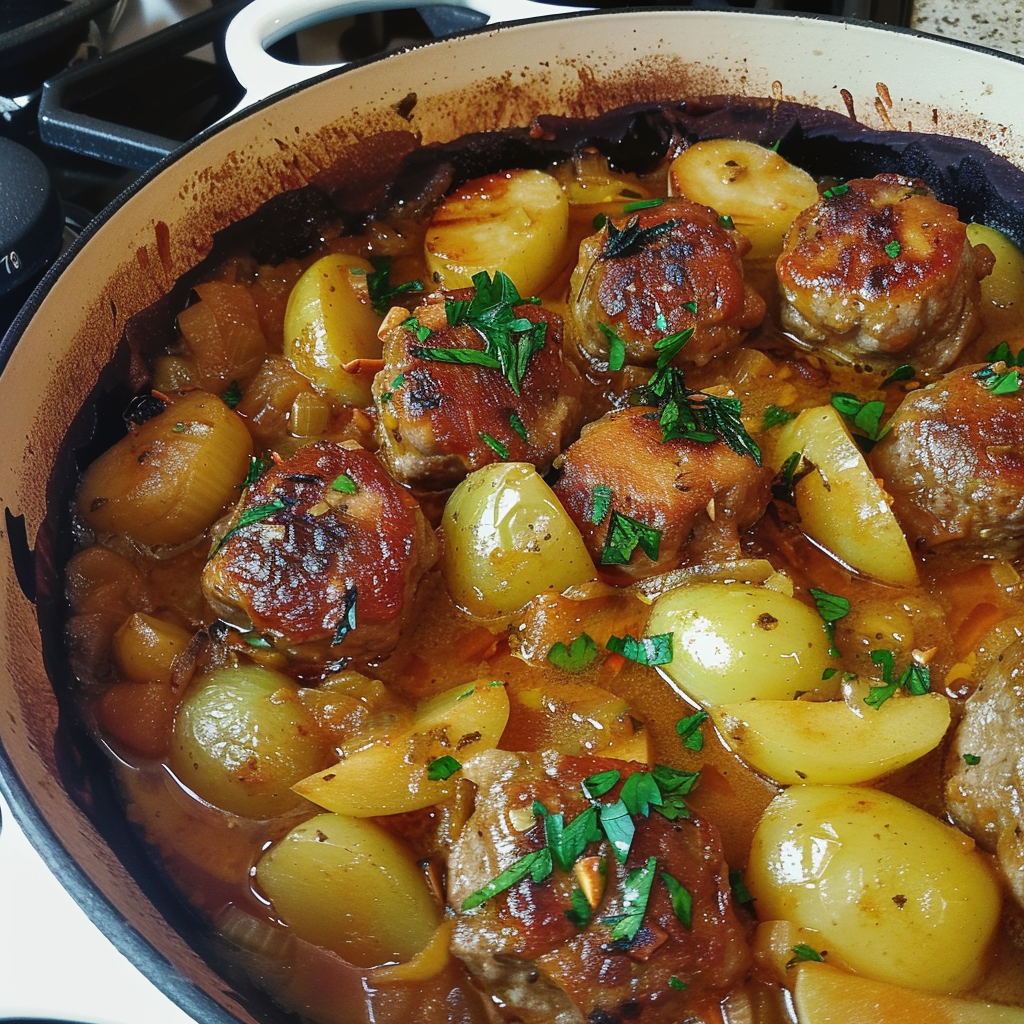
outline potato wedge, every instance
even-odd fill
[[[496,747],[509,717],[509,698],[503,685],[486,679],[449,689],[419,705],[408,729],[352,751],[332,767],[301,780],[293,788],[295,792],[327,810],[354,817],[363,817],[401,813],[441,803],[453,794],[459,776],[431,780],[429,767],[436,760],[448,754],[460,762],[472,753]]]
[[[780,430],[775,449],[777,469],[794,452],[799,452],[815,468],[796,482],[794,493],[803,528],[810,537],[856,571],[893,585],[908,586],[917,584],[917,570],[906,538],[891,508],[886,494],[872,473],[839,414],[832,406],[820,406],[804,411]]]
[[[564,263],[569,221],[568,201],[556,178],[538,170],[515,170],[471,180],[446,198],[433,214],[425,238],[426,266],[442,288],[470,287],[474,273],[504,271],[524,297],[535,294],[553,279]]]
[[[888,700],[876,710],[866,706],[860,714],[842,700],[825,702],[764,700],[722,704],[708,710],[726,744],[753,767],[781,784],[814,783],[838,785],[871,781],[908,764],[938,746],[951,722],[948,698],[936,692],[908,698]]]
[[[794,997],[798,1020],[802,1024],[921,1024],[1024,1024],[1024,1009],[949,996],[922,993],[849,973],[825,963],[809,962],[797,965]]]
[[[698,141],[674,159],[669,170],[669,188],[671,192],[712,208],[721,215],[730,217],[735,227],[751,241],[752,245],[748,258],[752,260],[774,260],[782,251],[784,236],[798,213],[818,200],[818,192],[814,180],[808,173],[791,164],[773,150],[749,141],[726,139]]]

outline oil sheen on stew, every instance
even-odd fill
[[[334,179],[287,197],[222,240],[213,257],[128,332],[149,355],[150,379],[125,412],[126,433],[84,470],[73,506],[79,545],[67,568],[68,644],[88,722],[111,755],[128,817],[185,898],[274,1002],[319,1024],[392,1021],[590,1024],[712,1022],[1024,1021],[1024,772],[1024,600],[1018,568],[1024,537],[1024,259],[1017,247],[1020,174],[975,145],[864,129],[844,118],[787,105],[684,104],[555,122],[438,147],[398,146],[390,183],[357,203]]]

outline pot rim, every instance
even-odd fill
[[[697,10],[691,7],[643,7],[633,6],[527,19],[515,23],[485,26],[444,38],[420,42],[391,53],[375,55],[323,72],[254,103],[201,132],[142,174],[103,209],[49,269],[0,341],[0,374],[4,373],[10,358],[54,284],[87,244],[126,202],[174,167],[185,155],[203,146],[209,139],[310,86],[418,50],[458,40],[516,30],[521,25],[650,13],[712,18],[738,16],[745,19],[771,17],[830,24],[941,42],[945,45],[989,55],[1009,64],[1024,64],[1024,57],[997,51],[987,47],[898,26],[883,25],[835,16],[776,11],[727,9]],[[130,960],[151,983],[196,1020],[218,1024],[237,1024],[238,1018],[167,961],[119,911],[111,900],[88,876],[42,814],[38,804],[12,763],[0,736],[0,790],[28,840],[58,880],[113,946]],[[7,532],[12,527],[8,515]]]

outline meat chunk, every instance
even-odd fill
[[[999,866],[1018,902],[1024,907],[1024,640],[1016,640],[1003,654],[965,705],[964,716],[956,732],[951,751],[953,770],[946,787],[947,806],[954,819],[971,834],[980,845],[996,855]]]
[[[871,179],[855,179],[826,191],[818,202],[796,216],[776,266],[783,297],[781,315],[783,326],[803,341],[821,347],[847,361],[880,367],[912,362],[919,372],[933,374],[948,367],[980,329],[979,280],[990,272],[992,256],[987,247],[972,248],[956,209],[939,202],[921,181],[892,174],[883,174]]]
[[[525,877],[473,909],[461,909],[466,901],[522,858],[543,850],[546,840],[545,815],[562,815],[560,824],[574,829],[584,814],[601,818],[581,786],[586,778],[614,768],[625,778],[641,771],[638,765],[602,758],[489,751],[468,761],[463,770],[478,786],[475,810],[453,847],[449,863],[449,900],[457,912],[452,948],[511,1018],[531,1024],[617,1024],[626,1020],[648,1024],[674,1024],[718,1004],[725,992],[744,975],[750,962],[745,932],[734,913],[717,831],[696,816],[671,820],[653,809],[632,819],[635,830],[624,864],[613,855],[606,837],[587,842],[585,853],[569,871],[557,865],[541,880]],[[588,871],[598,878],[594,857],[606,864],[604,891],[590,889],[596,903],[588,921],[573,914],[573,894]],[[612,807],[622,792],[622,782],[599,799],[601,804]],[[692,902],[691,921],[686,918],[678,887],[685,889]],[[649,894],[637,903],[634,887],[642,888],[650,881]],[[623,924],[631,909],[641,917]]]
[[[488,352],[483,335],[471,322],[448,324],[445,305],[471,301],[471,292],[418,307],[413,318],[392,326],[383,333],[385,369],[375,376],[374,391],[382,459],[396,478],[421,490],[442,490],[455,485],[471,471],[502,459],[532,463],[543,473],[582,424],[582,382],[573,364],[564,358],[562,318],[540,306],[527,303],[510,305],[506,312],[520,324],[511,334],[514,366],[506,372]]]
[[[672,199],[624,218],[610,220],[600,231],[583,240],[570,288],[570,309],[577,343],[591,362],[609,363],[609,329],[622,340],[626,364],[647,366],[659,359],[655,344],[663,338],[693,327],[693,334],[676,358],[678,364],[704,365],[718,353],[735,347],[765,317],[766,303],[744,280],[742,257],[751,247],[745,236],[723,226],[718,214],[709,208],[683,199]]]
[[[298,645],[311,646],[324,656],[364,659],[388,653],[395,646],[419,579],[437,558],[436,540],[415,500],[390,478],[373,454],[361,448],[320,441],[302,448],[291,458],[271,467],[245,492],[204,571],[203,590],[210,603],[225,618]]]
[[[720,439],[710,443],[682,438],[664,442],[656,409],[638,406],[609,413],[585,427],[579,439],[564,452],[561,475],[553,489],[581,532],[593,558],[612,578],[635,579],[653,575],[698,558],[729,558],[739,554],[739,534],[758,521],[769,501],[770,476],[748,455],[741,455]],[[618,537],[637,533],[630,522],[642,524],[637,539],[623,549]]]
[[[1020,371],[996,364],[958,368],[930,386],[908,394],[891,419],[884,437],[871,454],[872,467],[884,480],[896,513],[913,546],[929,549],[951,544],[977,549],[1018,548],[1024,537],[1024,437],[1020,426],[1024,412],[1024,391],[1020,391]]]

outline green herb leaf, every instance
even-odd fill
[[[600,563],[607,565],[628,564],[636,548],[640,547],[653,562],[658,558],[662,531],[617,511],[612,511]]]
[[[475,349],[459,348],[431,348],[419,346],[410,346],[410,353],[417,358],[432,361],[469,365],[477,365],[493,369],[500,369],[501,365],[496,357],[489,352]]]
[[[509,454],[508,447],[503,443],[487,433],[482,431],[478,433],[478,437],[494,451],[502,459],[507,459]]]
[[[448,779],[456,772],[460,770],[462,766],[458,760],[449,755],[444,755],[431,762],[428,766],[427,771],[428,779],[432,781],[443,781]]]
[[[588,807],[571,821],[568,825],[564,824],[563,815],[547,812],[542,806],[546,841],[556,864],[564,871],[570,871],[574,863],[583,853],[588,843],[600,840],[602,833],[598,823],[598,809],[594,806]]]
[[[733,218],[729,215],[719,215],[719,225],[725,230],[735,230],[735,226]]]
[[[687,930],[692,929],[692,909],[693,901],[691,893],[669,873],[663,871],[660,876],[668,889],[672,903],[673,911],[676,917]]]
[[[673,794],[688,795],[698,783],[700,776],[699,772],[676,769],[662,764],[655,764],[650,773],[657,783],[663,795],[667,796]]]
[[[884,388],[893,383],[913,380],[916,376],[916,372],[913,366],[909,364],[902,364],[894,370],[881,382],[880,387]]]
[[[988,353],[985,357],[990,363],[1002,362],[1008,367],[1024,367],[1024,347],[1016,355],[1011,351],[1008,341],[1002,341],[995,348]]]
[[[222,536],[209,557],[217,553],[231,537],[247,527],[270,517],[296,503],[294,499],[279,497],[269,502],[249,507],[242,512],[237,523]]]
[[[341,644],[347,636],[356,626],[357,588],[354,585],[346,588],[341,610],[341,614],[331,642],[331,646],[336,646]]]
[[[331,483],[331,490],[341,493],[350,494],[356,494],[358,489],[354,480],[346,473],[341,473]]]
[[[981,761],[981,756],[971,753],[965,753],[963,756],[963,760],[967,766],[977,766]]]
[[[627,874],[623,888],[622,915],[614,919],[609,919],[608,923],[613,923],[611,938],[613,942],[629,943],[635,938],[641,927],[647,907],[656,870],[656,858],[651,856],[643,867],[633,869]]]
[[[623,205],[623,213],[632,213],[651,208],[655,208],[661,205],[665,202],[665,198],[660,197],[634,201]]]
[[[836,198],[846,193],[849,189],[849,185],[844,183],[839,183],[822,192],[822,196],[827,199]]]
[[[273,650],[273,644],[266,637],[254,630],[242,633],[241,637],[246,644],[253,648],[263,650]]]
[[[895,239],[886,244],[884,248],[886,255],[895,260],[901,253],[901,243]]]
[[[834,643],[835,631],[835,623],[849,613],[851,605],[847,598],[824,591],[817,588],[809,588],[809,593],[815,602],[819,614],[824,621],[829,641],[829,655],[837,658],[841,656]]]
[[[243,482],[243,489],[248,488],[255,484],[271,466],[272,461],[269,457],[263,458],[258,458],[254,456],[250,456],[249,461],[249,466],[246,478]]]
[[[629,853],[635,832],[635,826],[624,802],[620,799],[611,804],[602,804],[599,809],[599,821],[601,829],[611,845],[613,853],[620,863],[625,863]]]
[[[638,771],[628,776],[620,792],[620,799],[626,806],[631,815],[649,817],[651,805],[660,806],[663,801],[660,789],[651,775],[644,771]]]
[[[606,644],[608,650],[636,663],[647,666],[669,664],[673,657],[671,632],[637,639],[628,634],[624,637],[610,636]]]
[[[621,777],[621,773],[614,768],[594,774],[583,780],[582,786],[585,795],[590,799],[596,799],[604,795],[617,785]]]
[[[591,511],[590,521],[594,525],[599,524],[609,512],[613,495],[612,488],[606,485],[595,485],[592,490],[593,503]]]
[[[576,673],[584,671],[597,657],[599,652],[597,644],[585,631],[577,637],[567,646],[561,641],[557,642],[549,649],[547,657],[549,662],[557,668],[566,671]]]
[[[1016,393],[1021,389],[1020,372],[1017,368],[1012,368],[1001,371],[997,370],[994,364],[974,372],[971,376],[995,395],[1007,395]]]
[[[529,443],[529,436],[526,428],[523,422],[516,412],[509,410],[509,420],[512,428],[525,442]]]
[[[232,380],[228,387],[222,392],[220,397],[230,408],[234,409],[240,402],[243,396],[238,380]]]
[[[704,722],[708,720],[708,713],[702,710],[681,719],[676,724],[676,731],[680,736],[686,748],[695,751],[703,750],[704,738],[701,729]]]
[[[646,228],[640,228],[638,215],[633,214],[620,230],[612,221],[607,221],[607,237],[604,247],[599,256],[600,259],[626,258],[637,254],[659,237],[671,231],[676,225],[677,221],[670,219],[654,224]]]
[[[784,409],[776,405],[769,405],[765,410],[763,422],[763,429],[767,430],[777,426],[786,424],[796,418],[798,414]]]
[[[422,292],[424,287],[421,281],[415,280],[395,285],[390,282],[390,274],[392,258],[386,257],[371,257],[371,263],[375,269],[366,275],[368,292],[372,308],[380,316],[386,315],[396,296],[409,292]],[[352,273],[359,273],[359,269],[353,269]]]
[[[462,905],[462,910],[467,911],[479,906],[494,896],[509,889],[529,877],[537,884],[549,876],[553,869],[552,853],[546,846],[527,854],[518,860],[489,883],[466,898]]]
[[[826,954],[825,952],[819,952],[809,945],[801,943],[794,946],[791,951],[795,954],[786,964],[787,968],[802,962],[824,962]]]
[[[611,326],[599,321],[598,327],[607,339],[609,348],[608,355],[608,367],[610,371],[620,371],[625,364],[626,350],[625,342]]]
[[[885,410],[885,403],[879,400],[864,402],[849,393],[834,393],[831,398],[831,404],[843,417],[860,431],[872,442],[878,441],[884,433],[881,429],[881,418]]]
[[[586,929],[592,919],[592,913],[590,905],[581,889],[577,888],[573,890],[570,896],[571,908],[564,913],[567,919],[577,928],[581,930]]]
[[[736,869],[729,872],[729,878],[730,886],[733,898],[737,903],[744,904],[752,903],[755,900],[747,887],[741,870]]]
[[[669,988],[679,991],[683,991],[687,989],[688,985],[675,975],[673,975],[668,980],[668,984]]]

